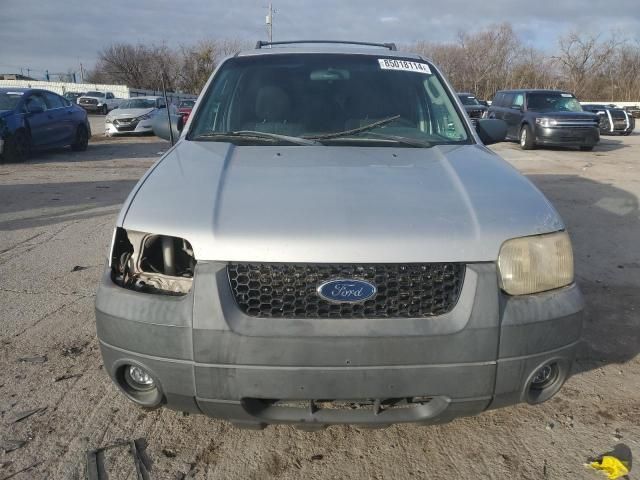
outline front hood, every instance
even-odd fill
[[[112,119],[125,118],[135,118],[140,116],[146,114],[153,112],[156,108],[137,108],[135,109],[117,109],[111,112],[108,117]]]
[[[118,223],[128,229],[182,237],[190,241],[198,260],[289,262],[357,262],[361,263],[467,261],[495,261],[502,242],[510,238],[559,230],[564,227],[557,213],[540,192],[513,168],[485,147],[475,145],[434,147],[429,149],[374,147],[235,146],[227,143],[182,141],[143,177],[123,208]]]

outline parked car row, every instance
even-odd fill
[[[91,131],[86,111],[76,104],[50,91],[26,88],[0,88],[0,160],[6,162],[20,162],[27,159],[31,151],[49,148],[69,146],[76,151],[86,150]]]

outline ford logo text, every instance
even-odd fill
[[[346,303],[352,303],[363,302],[375,296],[377,289],[374,285],[366,281],[354,279],[335,279],[322,283],[317,290],[319,296],[324,299],[331,302]]]

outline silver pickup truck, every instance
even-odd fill
[[[439,423],[520,402],[539,403],[553,396],[567,379],[581,335],[583,300],[574,280],[572,248],[564,223],[541,191],[484,145],[505,139],[506,129],[502,120],[480,119],[472,125],[455,93],[434,64],[418,55],[398,52],[393,44],[344,45],[316,44],[305,46],[296,43],[246,51],[224,60],[210,78],[187,123],[157,115],[156,133],[168,138],[170,127],[179,140],[140,180],[128,198],[118,218],[96,302],[97,330],[106,371],[126,396],[143,407],[165,407],[215,416],[252,429],[281,422],[309,429],[343,423],[379,425],[401,422]]]

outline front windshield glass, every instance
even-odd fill
[[[143,99],[139,98],[137,99],[133,99],[127,100],[121,103],[118,108],[121,110],[124,109],[138,109],[151,108],[155,108],[156,104],[155,99]]]
[[[86,96],[95,97],[104,97],[105,95],[105,93],[94,91],[90,91],[85,94]]]
[[[23,95],[21,92],[16,93],[6,92],[0,92],[0,111],[13,110],[17,105]]]
[[[262,56],[236,57],[225,62],[207,91],[190,130],[188,138],[198,140],[215,137],[215,134],[243,131],[260,132],[264,134],[315,138],[326,144],[383,143],[383,136],[395,146],[389,138],[417,140],[426,144],[470,143],[469,137],[462,120],[441,80],[426,63],[367,55],[335,54],[271,54]],[[382,124],[369,129],[370,125],[377,122]],[[321,137],[330,136],[330,140]]]
[[[572,95],[568,93],[546,92],[534,92],[528,94],[527,103],[528,110],[542,112],[558,112],[562,111],[579,112],[583,111],[582,107],[576,98]]]
[[[194,104],[195,106],[195,101],[193,100],[184,100],[180,102],[179,107],[182,108],[193,108]]]
[[[463,105],[471,106],[480,105],[480,104],[477,99],[473,96],[463,95],[459,95],[460,100]]]

